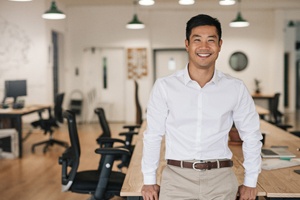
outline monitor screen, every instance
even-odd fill
[[[14,104],[16,101],[17,97],[22,96],[26,96],[27,94],[27,85],[26,80],[8,80],[6,81],[5,82],[5,97],[13,97],[14,99]]]

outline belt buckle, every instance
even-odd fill
[[[192,166],[195,171],[206,171],[206,169],[198,169],[194,166],[197,164],[206,163],[206,161],[201,160],[199,161],[194,162]]]

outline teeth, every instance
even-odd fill
[[[202,57],[206,57],[210,55],[211,54],[197,54]]]

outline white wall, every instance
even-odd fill
[[[4,80],[25,79],[27,80],[27,97],[25,97],[25,104],[49,104],[53,103],[52,82],[52,64],[50,59],[49,61],[49,48],[51,48],[51,30],[58,30],[63,32],[64,28],[64,22],[49,22],[41,18],[42,13],[51,5],[43,1],[21,2],[16,2],[1,0],[0,5],[0,96],[1,102],[4,95]],[[38,116],[25,116],[30,120]]]
[[[148,76],[138,80],[140,87],[140,100],[144,111],[153,82],[152,48],[180,48],[184,47],[186,21],[191,17],[199,13],[208,13],[220,19],[223,29],[223,46],[217,64],[217,68],[225,72],[242,79],[248,87],[250,92],[254,92],[254,79],[256,78],[262,81],[261,85],[263,93],[283,92],[283,58],[285,38],[284,26],[287,19],[299,19],[300,8],[288,9],[279,6],[275,9],[256,9],[251,6],[248,10],[246,5],[242,7],[243,17],[250,22],[250,27],[244,28],[230,28],[228,24],[236,15],[236,7],[228,8],[221,7],[214,2],[204,3],[196,7],[184,8],[173,7],[166,4],[157,9],[145,8],[138,7],[138,16],[146,25],[145,30],[125,30],[125,24],[131,20],[133,13],[132,6],[124,6],[65,7],[58,3],[59,8],[67,14],[67,19],[59,21],[49,21],[42,19],[41,15],[50,5],[48,0],[23,3],[10,2],[2,0],[0,4],[0,25],[2,19],[21,29],[30,40],[30,47],[28,51],[28,62],[22,62],[16,66],[7,68],[7,61],[3,62],[0,55],[0,99],[3,93],[3,81],[8,78],[27,78],[29,82],[29,94],[25,102],[32,103],[52,103],[52,64],[48,57],[48,49],[51,44],[51,30],[55,30],[62,34],[64,42],[63,46],[65,59],[61,66],[65,72],[63,88],[59,88],[66,92],[65,106],[67,106],[71,92],[75,89],[82,89],[83,76],[75,76],[75,68],[83,69],[83,55],[84,49],[93,47],[106,48],[121,48],[144,47],[148,49]],[[132,80],[128,80],[125,73],[125,98],[119,101],[125,101],[125,120],[129,122],[134,121],[134,87]],[[249,63],[245,71],[235,72],[229,67],[228,58],[234,51],[243,51],[248,57]],[[127,68],[126,62],[123,67]],[[0,38],[0,42],[5,41]]]

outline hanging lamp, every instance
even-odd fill
[[[237,2],[234,0],[220,0],[219,3],[221,5],[225,5],[223,6],[229,5],[233,5]]]
[[[66,18],[66,16],[63,12],[58,9],[54,0],[53,0],[51,4],[51,5],[50,9],[45,12],[42,16],[44,19],[51,19],[55,20],[58,19],[62,19]]]
[[[127,23],[126,28],[129,29],[141,29],[145,28],[145,25],[139,20],[137,15],[136,12],[136,7],[137,1],[134,1],[134,13],[133,17],[131,21]]]
[[[179,0],[179,2],[177,2],[181,5],[193,5],[195,2],[195,0]]]
[[[290,20],[288,24],[288,27],[295,27],[295,25],[294,21]]]
[[[230,22],[230,27],[247,27],[251,24],[243,18],[240,9],[241,11],[240,6],[241,0],[238,0],[238,11],[236,19],[234,19],[234,20]]]
[[[155,4],[155,1],[153,0],[139,0],[139,4],[145,6],[150,6]]]

